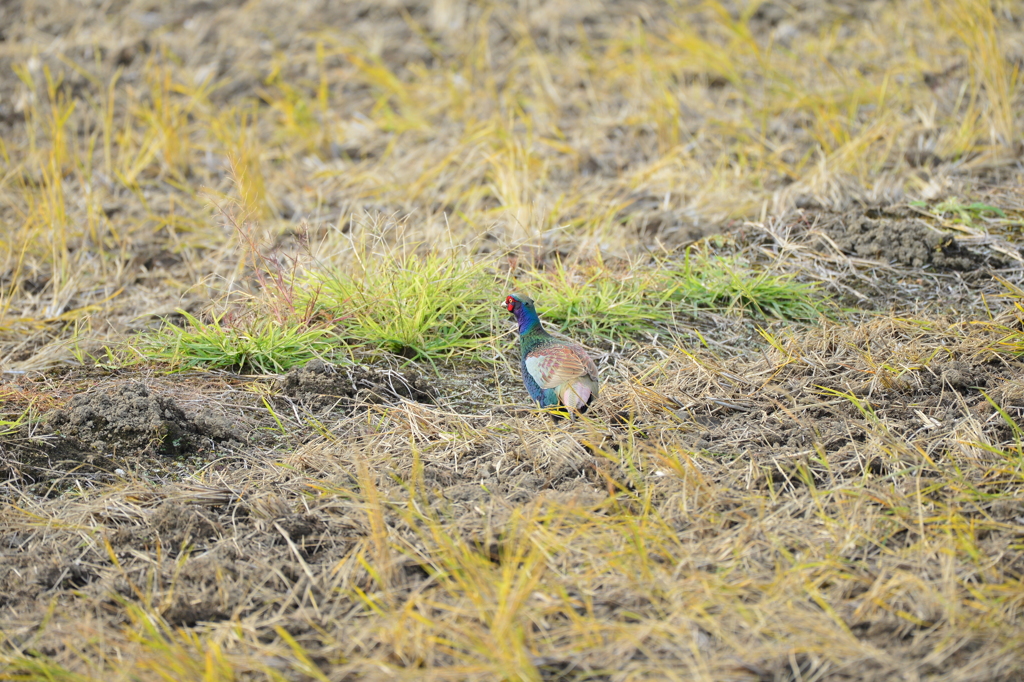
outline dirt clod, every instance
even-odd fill
[[[981,258],[962,248],[952,236],[941,234],[919,220],[884,220],[858,216],[850,220],[837,221],[825,231],[843,252],[856,257],[889,262],[916,268],[932,267],[938,270],[968,271],[980,266]]]
[[[973,368],[962,362],[951,362],[941,368],[940,379],[944,384],[956,391],[960,392],[964,392],[973,388],[985,386],[986,382],[985,378],[976,374]]]
[[[65,409],[55,411],[49,417],[48,422],[60,435],[82,444],[85,449],[120,455],[127,454],[158,454],[173,456],[189,454],[201,448],[204,439],[225,440],[236,437],[229,426],[221,418],[204,416],[193,419],[186,415],[173,398],[154,394],[141,382],[128,382],[110,390],[92,391],[76,396]]]
[[[169,500],[156,509],[150,519],[150,525],[159,535],[164,547],[173,552],[180,548],[183,544],[190,544],[220,536],[223,530],[220,524],[210,518],[196,507]]]

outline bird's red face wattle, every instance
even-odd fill
[[[516,301],[512,296],[507,296],[505,303],[507,310],[513,314]]]

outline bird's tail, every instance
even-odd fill
[[[592,389],[582,381],[578,380],[565,384],[559,395],[559,399],[562,404],[571,409],[582,412],[587,407],[592,395]]]

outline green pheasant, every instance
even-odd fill
[[[583,347],[578,344],[554,337],[544,330],[532,299],[518,294],[512,294],[505,299],[505,306],[517,321],[520,337],[522,378],[529,395],[543,408],[562,406],[571,414],[584,413],[598,396],[599,386],[597,367]]]

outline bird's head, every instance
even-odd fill
[[[514,316],[518,317],[521,310],[526,310],[531,312],[535,311],[534,301],[529,297],[518,294],[510,294],[505,300],[505,308]]]

